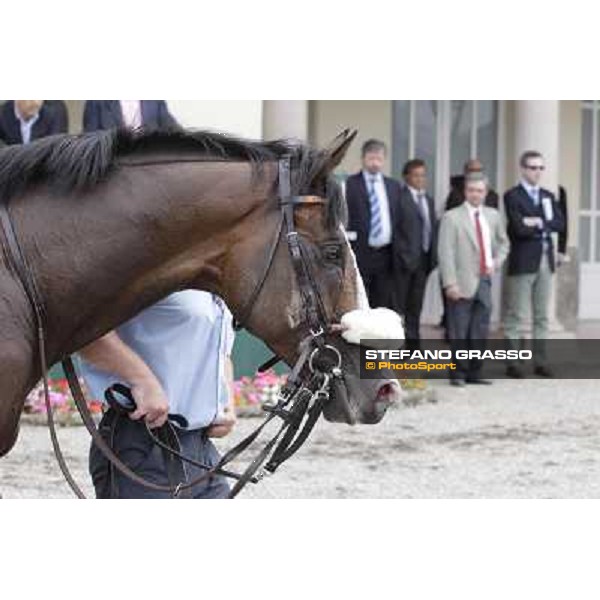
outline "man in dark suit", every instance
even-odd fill
[[[362,170],[347,179],[345,188],[348,211],[348,238],[356,255],[358,267],[364,282],[369,302],[372,307],[386,307],[398,311],[398,306],[394,288],[394,249],[398,242],[398,208],[400,193],[400,185],[396,180],[383,176],[382,171],[386,158],[386,146],[381,140],[371,139],[362,146]]]
[[[564,218],[560,207],[553,194],[540,186],[540,179],[545,168],[543,156],[538,151],[527,151],[520,158],[521,178],[520,184],[508,191],[504,197],[508,234],[512,245],[508,259],[507,296],[507,308],[504,325],[505,336],[510,349],[519,349],[521,345],[522,327],[530,306],[532,308],[533,332],[534,373],[551,378],[552,374],[546,363],[545,339],[547,335],[549,301],[551,293],[552,279],[555,267],[552,233],[564,231]],[[510,377],[523,378],[523,373],[516,362],[508,362],[507,373]]]
[[[123,127],[134,129],[143,127],[150,128],[173,128],[179,125],[170,113],[164,100],[87,100],[84,107],[83,125],[84,131],[91,131],[104,130],[117,127]]]
[[[8,100],[0,110],[0,139],[8,145],[19,144],[27,144],[35,140],[48,136],[67,132],[66,110],[62,101],[27,100]]]
[[[474,173],[484,174],[484,169],[480,159],[472,159],[465,163],[462,175],[453,176],[451,179],[451,190],[446,201],[445,211],[446,211],[461,205],[465,200],[465,179],[469,174]],[[484,203],[485,206],[498,209],[499,203],[499,196],[493,189],[489,188]]]
[[[401,190],[397,224],[397,243],[395,248],[397,292],[400,312],[405,316],[405,325],[407,348],[418,348],[420,344],[420,319],[427,280],[430,273],[437,265],[436,247],[437,227],[436,216],[433,198],[426,193],[427,174],[425,161],[413,158],[404,165],[403,172],[405,187]]]

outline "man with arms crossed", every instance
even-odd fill
[[[439,233],[438,259],[444,293],[448,301],[447,307],[448,336],[453,351],[460,349],[484,350],[488,336],[491,310],[491,276],[502,264],[509,252],[509,243],[502,217],[497,210],[483,205],[488,191],[488,179],[481,173],[470,173],[465,178],[465,203],[446,212],[442,218]],[[475,359],[470,361],[456,360],[457,369],[451,372],[451,384],[457,386],[468,384],[488,384],[492,382],[481,378],[482,361]]]
[[[504,324],[504,331],[509,348],[518,350],[521,346],[522,330],[530,308],[533,322],[533,354],[535,375],[551,378],[552,372],[547,365],[546,346],[549,302],[555,263],[552,233],[564,231],[564,218],[560,207],[553,194],[539,185],[545,167],[542,155],[536,151],[526,151],[520,158],[521,182],[505,194],[504,199],[508,231],[511,242],[511,250],[508,261],[507,294],[507,309]],[[524,374],[516,362],[509,362],[506,375],[516,378],[522,378]]]
[[[176,430],[182,454],[211,467],[218,462],[219,456],[210,438],[227,436],[235,424],[232,387],[233,370],[230,357],[234,337],[231,314],[218,296],[203,291],[185,290],[168,296],[80,351],[82,374],[94,398],[103,399],[106,388],[117,382],[130,386],[137,408],[129,417],[118,417],[113,409],[106,411],[100,424],[101,431],[120,458],[140,476],[163,485],[173,485],[181,482],[173,482],[163,451],[152,441],[146,429],[161,427],[169,417]],[[169,498],[169,493],[149,489],[133,482],[111,466],[93,442],[90,452],[90,472],[98,498]],[[227,496],[229,487],[224,477],[215,475],[194,487],[189,495],[194,498],[222,498]],[[185,463],[183,468],[186,481],[194,479],[206,471]],[[115,429],[112,423],[119,418]]]

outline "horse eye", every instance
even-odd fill
[[[322,253],[323,257],[326,261],[337,262],[341,261],[342,255],[342,250],[340,245],[336,244],[327,244],[322,247]]]

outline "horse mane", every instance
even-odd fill
[[[326,158],[324,153],[293,140],[255,141],[215,132],[175,128],[171,129],[116,129],[86,133],[49,136],[26,145],[13,145],[0,149],[0,202],[7,202],[13,197],[35,184],[44,184],[61,193],[86,190],[106,179],[119,165],[119,158],[154,152],[180,152],[193,153],[200,161],[245,161],[251,164],[254,177],[260,177],[264,163],[275,161],[285,155],[290,155],[295,174],[293,184],[295,194],[310,193],[309,187],[317,173],[323,168]],[[326,193],[331,198],[328,222],[332,223],[344,218],[345,211],[338,187],[330,177],[326,184]]]

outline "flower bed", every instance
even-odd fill
[[[274,371],[270,370],[263,373],[258,373],[253,377],[242,377],[241,379],[234,381],[234,398],[237,414],[240,416],[259,416],[263,415],[262,406],[265,402],[272,402],[276,397],[279,390],[287,379],[287,375],[277,375]]]
[[[64,425],[81,424],[81,420],[74,402],[71,397],[66,379],[51,379],[49,383],[50,395],[49,393],[50,403],[53,408],[55,420],[58,424]],[[43,385],[41,381],[29,394],[26,399],[24,407],[24,420],[29,423],[36,424],[46,424],[46,407],[44,395]],[[88,406],[92,415],[98,417],[101,413],[101,402],[94,400],[88,400]],[[81,385],[85,389],[84,381],[80,380]]]
[[[258,373],[253,377],[246,376],[234,381],[234,400],[238,416],[245,417],[263,416],[262,406],[266,402],[271,402],[275,399],[280,388],[286,381],[288,375],[277,375],[274,371],[270,370],[263,373]],[[63,425],[82,424],[75,405],[71,397],[66,379],[52,379],[50,383],[50,402],[53,407],[56,422]],[[38,424],[46,424],[46,409],[41,381],[30,393],[26,400],[24,408],[24,417],[26,422]],[[399,381],[404,391],[402,403],[406,405],[413,406],[422,402],[435,401],[425,380],[404,379]],[[102,404],[99,400],[94,399],[87,401],[91,414],[97,417],[101,414]],[[85,383],[80,379],[81,385],[85,391]]]
[[[280,376],[271,371],[263,373],[258,373],[253,377],[244,377],[234,382],[234,400],[238,416],[261,416],[263,403],[274,399],[287,376]],[[63,425],[77,424],[81,423],[77,410],[69,391],[66,379],[51,379],[50,384],[50,403],[53,408],[56,422]],[[46,407],[44,399],[43,386],[41,381],[29,394],[25,402],[24,411],[24,420],[29,423],[46,424]],[[95,398],[87,401],[92,415],[100,415],[102,411],[102,403]],[[88,398],[90,394],[86,390],[84,380],[79,380]]]

